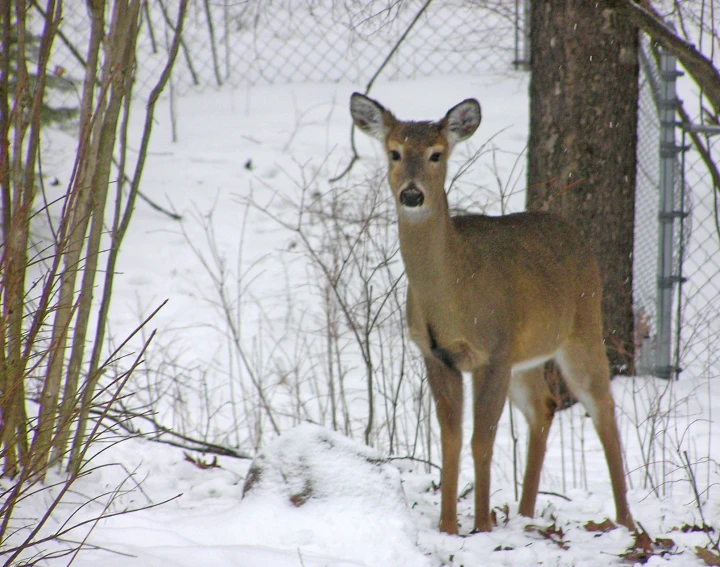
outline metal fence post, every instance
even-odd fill
[[[529,69],[531,62],[531,56],[532,58],[531,50],[530,27],[530,15],[531,8],[530,4],[531,0],[523,0],[524,23],[523,30],[523,60],[525,63],[525,68]]]
[[[662,378],[670,378],[676,369],[672,363],[672,333],[673,289],[680,279],[674,272],[673,262],[675,242],[675,219],[685,213],[675,210],[675,188],[677,161],[677,155],[682,149],[676,145],[675,137],[677,100],[676,93],[676,79],[681,74],[676,67],[676,58],[665,50],[660,50],[660,76],[658,108],[660,125],[659,214],[659,251],[657,283],[658,287],[657,320],[657,338],[655,352],[655,375]]]
[[[514,19],[515,35],[514,47],[515,53],[515,58],[513,62],[516,70],[522,69],[526,71],[530,69],[531,57],[530,22],[530,4],[531,0],[515,0],[515,15]]]

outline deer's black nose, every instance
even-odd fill
[[[405,189],[400,192],[399,198],[400,202],[403,206],[410,207],[417,207],[422,205],[424,201],[424,195],[415,185],[411,184]]]

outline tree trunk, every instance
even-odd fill
[[[530,127],[527,208],[555,211],[570,219],[580,228],[598,255],[602,275],[605,340],[613,374],[627,374],[633,371],[634,331],[632,296],[632,274],[636,161],[638,86],[638,30],[609,7],[607,1],[585,2],[578,0],[536,0],[532,3],[530,20],[532,53],[530,91]]]

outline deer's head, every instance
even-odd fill
[[[389,163],[389,184],[393,193],[400,218],[410,222],[420,222],[434,213],[443,212],[447,205],[444,187],[447,170],[447,160],[456,143],[466,139],[474,133],[481,121],[481,107],[475,99],[467,99],[449,110],[443,119],[435,122],[423,121],[401,121],[376,101],[359,93],[354,93],[351,98],[351,114],[356,127],[384,144]]]

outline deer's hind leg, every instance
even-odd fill
[[[522,496],[519,507],[519,514],[530,518],[534,516],[536,500],[539,487],[540,477],[546,451],[548,434],[555,414],[557,403],[544,378],[544,364],[533,368],[513,371],[509,392],[509,396],[513,403],[523,414],[528,424],[529,432],[526,467],[523,483]]]
[[[430,354],[425,359],[429,383],[436,407],[436,412],[440,427],[442,452],[441,493],[441,513],[439,527],[442,532],[453,534],[458,534],[457,511],[459,464],[462,442],[463,396],[463,383],[462,374],[456,369],[445,364]]]
[[[609,471],[616,508],[617,522],[632,530],[635,526],[627,502],[627,491],[619,431],[615,416],[615,404],[611,394],[609,368],[606,353],[601,337],[592,337],[586,340],[582,338],[572,338],[559,350],[556,360],[570,390],[583,405],[592,419],[603,447]]]

